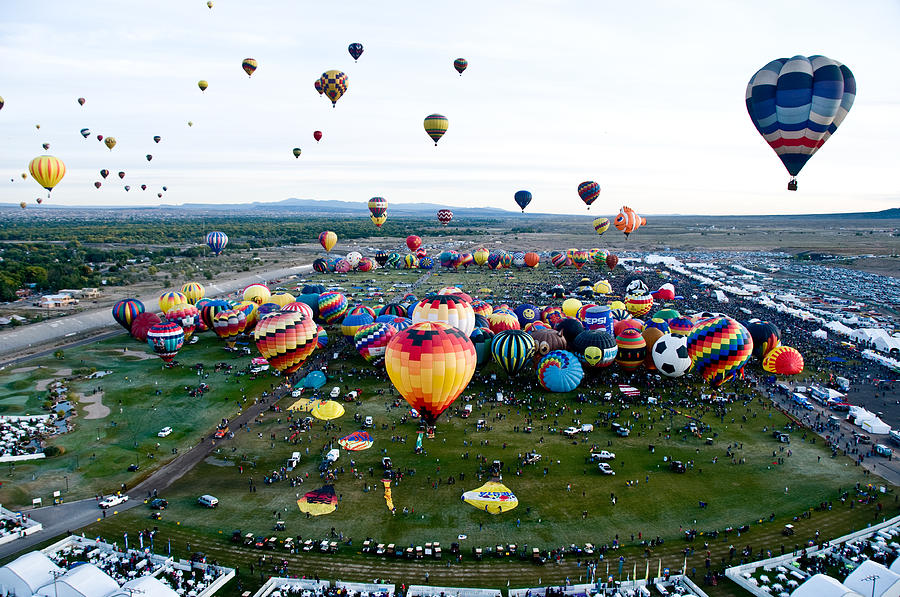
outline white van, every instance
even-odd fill
[[[340,387],[335,387],[331,390],[330,395],[330,397],[334,399],[334,398],[338,398],[340,395]]]
[[[218,506],[219,500],[215,497],[206,493],[198,498],[198,504],[199,504],[208,508],[215,508]]]
[[[301,458],[300,452],[293,452],[291,456],[287,461],[286,466],[287,471],[291,471],[298,466]]]
[[[368,428],[374,426],[373,416],[366,416],[364,420],[364,426]]]

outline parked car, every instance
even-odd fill
[[[670,464],[670,470],[677,473],[686,473],[686,467],[682,461],[672,461]]]
[[[107,509],[118,505],[128,501],[129,497],[126,495],[109,495],[99,502],[98,506],[102,509]]]
[[[573,437],[579,433],[579,429],[575,427],[570,426],[562,431],[562,434],[566,436],[567,437]]]
[[[216,497],[208,494],[204,494],[198,498],[198,504],[199,504],[208,508],[217,508],[219,501]]]
[[[161,438],[166,437],[171,434],[173,430],[171,427],[167,426],[160,430],[157,435]]]
[[[615,472],[609,464],[605,462],[601,462],[597,465],[600,472],[606,475],[615,475]]]
[[[163,498],[154,498],[149,504],[152,509],[161,510],[166,509],[168,505],[168,501]]]

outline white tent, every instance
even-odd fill
[[[45,555],[39,551],[26,553],[15,560],[0,568],[0,594],[18,597],[31,597],[42,586],[53,581],[53,574],[63,571]]]
[[[859,593],[852,591],[835,579],[823,574],[816,574],[808,579],[795,590],[791,593],[791,597],[862,597]]]
[[[149,576],[142,576],[131,580],[123,584],[121,589],[111,594],[109,597],[133,597],[136,593],[142,597],[178,597],[178,594],[172,589],[156,578]]]
[[[874,595],[874,597],[900,597],[900,576],[879,563],[869,560],[865,560],[844,581],[844,586],[863,595]]]
[[[104,597],[120,589],[118,584],[108,575],[92,564],[86,563],[72,568],[65,574],[55,581],[45,585],[36,591],[35,595],[41,595],[45,597]]]
[[[820,329],[813,332],[812,331],[812,336],[816,338],[823,339],[827,339],[828,337],[828,333],[824,329]]]
[[[839,322],[835,321],[828,321],[824,326],[825,328],[841,335],[848,336],[853,333],[853,329]]]
[[[889,434],[892,428],[880,419],[880,418],[876,417],[864,421],[861,425],[863,430],[873,434]]]

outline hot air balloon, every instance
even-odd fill
[[[318,142],[320,141],[323,135],[321,131],[316,130],[313,134],[315,140]]]
[[[94,183],[95,188],[99,189],[102,185],[102,183],[98,181]]]
[[[647,223],[646,218],[639,216],[631,207],[623,206],[614,220],[614,226],[625,234],[626,238],[641,226]]]
[[[211,9],[213,8],[214,4],[213,0],[209,0],[207,3],[208,8]]]
[[[323,88],[321,79],[316,79],[314,82],[314,87],[317,92],[321,95],[324,93],[324,88]]]
[[[258,64],[256,60],[252,58],[245,58],[242,62],[242,66],[243,70],[247,73],[249,78],[254,73],[257,68]]]
[[[515,193],[514,199],[523,212],[525,208],[529,205],[532,200],[532,195],[530,191],[524,190],[520,190]]]
[[[856,94],[856,82],[851,70],[841,63],[821,55],[799,56],[780,58],[772,61],[755,73],[748,83],[745,98],[746,107],[756,129],[777,154],[791,176],[787,190],[798,190],[796,177],[807,162],[838,128],[852,107]]]
[[[614,270],[618,262],[618,257],[613,254],[609,254],[606,259],[607,266],[610,270]]]
[[[545,389],[554,392],[569,392],[577,388],[584,376],[584,372],[579,361],[573,353],[563,350],[557,350],[549,353],[538,362],[536,374],[540,383]]]
[[[460,75],[467,69],[468,63],[466,59],[462,58],[457,58],[453,64],[454,67]]]
[[[104,138],[104,136],[99,134],[96,137],[99,142],[102,142]]]
[[[781,375],[796,375],[802,372],[804,368],[804,361],[802,355],[794,348],[782,345],[779,345],[768,352],[763,359],[762,366],[765,371]]]
[[[243,332],[247,325],[246,316],[243,311],[234,309],[217,312],[212,320],[213,326],[213,330],[219,338],[225,341],[227,346],[233,348],[238,335]]]
[[[253,334],[257,348],[273,369],[289,374],[297,370],[317,347],[318,329],[312,318],[301,312],[293,311],[279,311],[264,317],[258,322]]]
[[[357,61],[359,57],[363,54],[364,49],[361,43],[356,42],[349,44],[348,49],[349,54],[353,57],[355,62]]]
[[[50,144],[48,143],[44,143],[43,142],[42,147],[45,151],[50,149]]]
[[[198,86],[201,91],[202,92],[206,92],[205,91],[208,87],[208,82],[205,80],[199,80],[198,82]]]
[[[153,137],[153,141],[156,143],[159,143],[161,140],[161,136],[158,135]]]
[[[188,121],[187,124],[190,128],[191,127],[193,126],[193,122],[192,121]]]
[[[84,128],[80,130],[80,133],[85,139],[91,135],[90,131],[88,128]]]
[[[695,370],[706,381],[715,387],[720,385],[726,381],[740,375],[753,350],[753,341],[748,331],[739,322],[727,317],[719,316],[702,320],[695,325],[687,339],[687,347]]]
[[[267,302],[271,295],[269,288],[265,285],[260,283],[253,283],[244,288],[242,296],[242,301],[251,301],[259,305],[265,302]]]
[[[214,231],[207,234],[206,239],[206,243],[213,252],[215,256],[218,256],[225,248],[228,242],[228,237],[224,232]],[[146,186],[141,184],[143,190],[145,190]]]
[[[647,346],[646,341],[639,330],[634,328],[628,328],[621,331],[616,337],[616,342],[618,349],[616,361],[621,369],[628,371],[632,371],[638,368],[643,363],[646,356]]]
[[[346,297],[341,292],[327,292],[320,294],[317,302],[319,317],[328,324],[336,323],[342,319],[347,312],[348,306]]]
[[[765,356],[780,344],[781,333],[778,327],[774,324],[770,322],[760,321],[754,321],[743,324],[750,334],[753,341],[753,356],[762,361]]]
[[[353,337],[353,342],[356,349],[366,362],[374,366],[380,365],[384,362],[386,349],[387,345],[391,339],[398,331],[393,325],[383,322],[376,322],[365,325],[359,327]]]
[[[205,289],[202,284],[195,282],[188,282],[183,285],[180,290],[182,294],[186,297],[189,304],[195,304],[205,296]]]
[[[443,226],[447,226],[453,218],[453,212],[448,209],[440,209],[437,213],[437,219]]]
[[[36,197],[36,202],[39,204],[41,204],[43,200],[42,198],[38,197],[37,199]]]
[[[590,208],[590,206],[596,199],[599,195],[601,189],[599,184],[593,181],[586,181],[579,184],[577,190],[580,197],[585,204]]]
[[[515,376],[530,363],[536,349],[536,343],[534,339],[529,333],[519,330],[506,330],[495,335],[491,343],[491,352],[496,363],[511,377]]]
[[[104,143],[108,148],[110,151],[116,146],[117,142],[115,138],[113,137],[106,137],[104,141]]]
[[[33,158],[29,164],[29,170],[35,181],[43,187],[48,190],[48,198],[53,188],[60,182],[65,175],[66,171],[65,164],[59,159],[55,157],[46,155]]]
[[[99,172],[102,178],[106,179],[109,174],[109,171],[106,169],[101,169],[100,172]]]
[[[185,340],[185,333],[182,327],[173,321],[164,321],[151,326],[147,332],[147,342],[157,355],[167,364],[171,364],[174,358],[183,345]]]
[[[160,310],[165,314],[167,313],[169,309],[175,305],[188,302],[187,298],[183,293],[176,291],[168,291],[160,295],[158,302]]]
[[[292,152],[295,158],[299,158],[302,153],[302,149],[297,147],[293,148]]]
[[[448,119],[444,116],[439,114],[431,114],[424,119],[424,127],[427,134],[434,142],[436,147],[438,142],[447,130],[449,123]]]
[[[387,201],[381,197],[372,197],[368,202],[368,207],[374,222],[374,218],[384,216],[387,209]],[[381,224],[375,224],[379,226]]]
[[[323,73],[320,79],[322,91],[332,102],[334,108],[337,102],[348,89],[348,78],[346,74],[337,70],[330,70]]]
[[[442,322],[420,322],[396,333],[387,344],[385,355],[385,366],[389,377],[396,388],[409,404],[419,412],[427,425],[434,425],[438,417],[459,395],[466,387],[474,374],[476,363],[476,352],[473,343],[463,332]]]
[[[147,185],[145,184],[143,184],[139,186],[141,186],[141,190],[144,191],[147,189]]]
[[[133,338],[141,342],[145,342],[147,339],[147,333],[152,326],[161,322],[161,320],[156,313],[148,312],[142,312],[135,316],[131,324],[130,333]]]
[[[150,162],[152,160],[153,156],[151,154],[147,154],[145,157],[148,162]]]
[[[0,109],[2,109],[5,103],[1,95],[0,98]]]
[[[115,321],[128,331],[130,332],[132,322],[137,316],[145,311],[144,304],[137,299],[130,298],[121,300],[115,303],[112,308],[112,315]]]
[[[23,201],[19,204],[21,209],[26,209],[27,207],[27,203]]]
[[[86,101],[85,98],[81,97],[80,96],[77,100],[78,104],[82,106],[84,105]]]
[[[118,171],[118,177],[123,180],[126,174],[124,171],[120,171],[119,173]]]
[[[319,235],[318,240],[323,247],[328,253],[334,247],[337,241],[337,234],[332,231],[324,231]]]
[[[431,295],[417,303],[410,315],[414,324],[425,321],[436,321],[445,323],[460,330],[468,337],[475,328],[475,313],[470,303],[465,299],[452,295]]]
[[[610,223],[607,218],[598,218],[593,221],[593,226],[597,234],[601,235],[609,229]]]

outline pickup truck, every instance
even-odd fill
[[[128,501],[129,497],[126,495],[108,495],[101,500],[98,505],[100,509],[108,509],[116,506]]]
[[[604,450],[597,452],[592,452],[590,455],[590,461],[598,461],[615,459],[616,455],[614,453]]]

